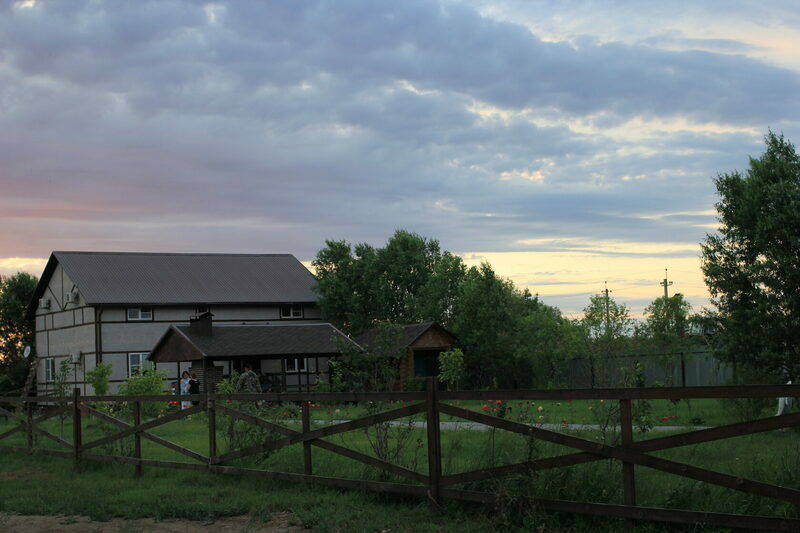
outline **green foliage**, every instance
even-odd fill
[[[661,362],[666,369],[667,385],[673,385],[676,359],[673,354],[689,349],[694,340],[688,335],[693,318],[690,316],[691,306],[679,292],[670,297],[659,297],[645,308],[645,323],[637,331],[637,336],[642,346],[652,352],[662,353]]]
[[[457,348],[449,351],[441,352],[438,357],[439,369],[439,373],[438,378],[440,382],[446,383],[449,389],[454,390],[458,388],[459,383],[463,381],[466,369],[464,361],[464,353]]]
[[[633,321],[629,315],[629,310],[627,306],[619,303],[613,298],[607,295],[592,295],[589,304],[583,311],[584,315],[579,324],[583,328],[587,354],[589,358],[592,387],[605,387],[610,386],[613,372],[618,369],[612,368],[611,355],[625,352],[630,347],[631,339],[630,335],[633,331]]]
[[[335,390],[354,392],[377,392],[393,390],[399,378],[399,364],[402,358],[406,356],[405,348],[402,344],[400,338],[402,331],[398,326],[387,323],[381,323],[376,326],[377,331],[375,337],[366,351],[358,350],[348,343],[340,343],[339,348],[342,355],[338,361],[330,361],[333,377],[332,385]]]
[[[516,288],[513,283],[498,276],[487,263],[467,269],[460,258],[439,248],[438,242],[399,229],[382,249],[362,243],[354,247],[343,241],[328,241],[314,261],[320,304],[324,318],[346,331],[357,334],[385,322],[400,324],[431,320],[443,325],[455,334],[463,351],[466,370],[463,385],[484,387],[494,385],[505,387],[544,386],[557,382],[562,373],[564,361],[576,350],[578,329],[555,308],[544,305],[537,297]],[[366,359],[363,364],[374,367],[378,361]]]
[[[760,158],[750,158],[749,168],[744,175],[736,171],[720,175],[714,180],[720,200],[716,205],[720,224],[718,233],[707,236],[702,246],[702,267],[706,282],[717,310],[718,356],[736,365],[748,366],[755,381],[769,381],[770,377],[782,380],[800,378],[800,343],[800,267],[800,159],[793,145],[782,136],[770,131],[765,138],[766,149]]]
[[[91,370],[86,373],[86,380],[93,388],[94,394],[102,396],[107,394],[109,385],[109,377],[112,371],[112,365],[109,363],[99,363]]]
[[[53,378],[52,385],[52,391],[55,396],[60,397],[67,397],[71,395],[72,391],[68,382],[70,373],[72,372],[71,365],[68,358],[64,358],[60,362]]]
[[[376,248],[364,243],[353,246],[344,241],[326,241],[326,247],[320,250],[312,263],[316,271],[317,283],[316,289],[320,296],[319,304],[325,318],[346,332],[359,333],[372,327],[374,321],[388,321],[398,323],[410,323],[430,319],[446,325],[449,321],[465,270],[463,262],[459,257],[441,251],[438,242],[398,229],[383,248]]]
[[[35,346],[35,326],[34,321],[26,316],[27,307],[33,297],[39,279],[27,273],[20,272],[10,277],[0,277],[0,393],[12,390],[21,389],[25,384],[30,362],[23,357],[24,346]]]
[[[645,315],[646,319],[643,331],[654,348],[663,351],[676,351],[687,347],[689,343],[688,331],[689,333],[691,306],[681,293],[677,293],[669,298],[660,297],[654,300],[650,305],[645,308]]]
[[[166,380],[166,374],[158,370],[147,369],[126,379],[124,383],[120,386],[119,395],[159,395],[164,394],[164,380]],[[157,416],[160,410],[164,409],[165,405],[159,402],[151,402],[141,402],[141,410],[142,416],[150,418]]]
[[[221,428],[226,451],[240,450],[255,445],[276,440],[282,437],[280,434],[220,412],[218,416],[218,427]],[[274,402],[256,401],[227,401],[226,407],[277,423],[285,422],[287,418],[293,419],[299,417],[299,409],[297,405]],[[237,390],[240,374],[234,370],[230,376],[217,384],[217,393],[222,394],[229,394],[241,392]],[[269,450],[239,461],[248,464],[252,463],[257,464],[267,460],[274,450]]]

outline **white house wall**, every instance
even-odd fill
[[[153,307],[153,321],[128,321],[126,307],[109,307],[97,310],[100,322],[99,333],[102,353],[96,354],[95,340],[96,336],[95,309],[87,305],[81,294],[75,303],[66,304],[66,295],[76,287],[60,266],[56,266],[43,296],[51,300],[50,309],[38,308],[36,314],[36,328],[37,354],[40,359],[37,371],[39,387],[43,393],[49,388],[45,381],[44,358],[56,357],[56,369],[61,359],[75,353],[81,354],[81,362],[74,367],[76,374],[74,378],[70,376],[70,387],[77,386],[86,394],[93,393],[91,387],[85,383],[85,372],[94,368],[98,357],[104,362],[112,364],[112,372],[109,378],[111,394],[117,392],[119,386],[128,376],[128,354],[132,352],[149,352],[171,324],[188,324],[190,317],[196,313],[196,305]],[[251,306],[212,306],[215,324],[260,324],[280,322],[280,305]],[[158,365],[157,369],[166,373],[169,381],[179,378],[181,372],[190,366],[189,362],[180,364],[166,363]],[[304,305],[304,317],[299,322],[315,322],[321,320],[320,310],[314,305]],[[280,361],[276,361],[277,368],[276,372],[280,372]]]
[[[75,287],[68,275],[64,272],[60,265],[57,265],[42,297],[50,300],[50,308],[37,307],[35,320],[36,328],[36,354],[38,358],[37,373],[38,392],[43,393],[52,391],[52,383],[48,383],[45,378],[45,359],[54,358],[56,372],[62,361],[74,355],[79,356],[79,362],[70,365],[71,372],[67,380],[68,387],[78,386],[85,393],[92,391],[85,386],[85,372],[95,367],[95,343],[94,308],[88,306],[80,294],[75,302],[66,303],[67,296]]]

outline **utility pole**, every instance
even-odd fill
[[[668,281],[668,276],[667,269],[665,269],[665,277],[662,282],[658,283],[664,287],[664,296],[665,300],[669,298],[668,293],[668,287],[673,285],[673,281]]]
[[[609,290],[607,285],[607,281],[604,280],[605,288],[602,292],[604,293],[605,311],[605,316],[606,334],[608,334],[610,327],[610,321],[609,298],[609,293],[614,291]]]

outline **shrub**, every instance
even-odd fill
[[[86,372],[86,379],[93,388],[95,395],[103,396],[108,393],[109,377],[112,371],[112,365],[109,363],[101,363],[96,365],[94,369]]]
[[[449,389],[453,390],[457,388],[459,383],[463,380],[466,368],[464,360],[464,355],[460,349],[458,348],[440,353],[439,358],[439,374],[438,378],[440,382],[446,383]]]
[[[163,385],[166,375],[162,372],[154,370],[145,370],[142,372],[132,376],[125,380],[119,391],[119,395],[159,395],[164,394]],[[157,416],[160,410],[165,408],[165,405],[157,402],[141,402],[141,414],[145,417],[153,417]]]

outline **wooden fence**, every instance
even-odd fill
[[[81,396],[77,388],[70,398],[3,397],[0,414],[18,422],[15,427],[0,434],[0,441],[22,431],[27,435],[26,446],[0,445],[0,450],[44,454],[70,458],[77,463],[83,460],[110,461],[134,465],[134,475],[141,476],[143,466],[197,470],[422,496],[438,506],[444,498],[489,503],[497,501],[495,493],[454,488],[459,484],[610,459],[622,462],[623,502],[615,504],[532,498],[531,504],[546,510],[633,519],[778,531],[800,531],[800,519],[659,508],[638,506],[636,499],[636,465],[743,492],[791,503],[800,508],[800,490],[752,480],[653,456],[653,452],[800,425],[800,412],[637,441],[633,441],[632,400],[666,399],[800,397],[800,385],[772,386],[484,391],[439,392],[431,379],[425,392],[357,393],[325,393],[321,392],[183,395],[180,400],[199,401],[199,405],[142,422],[142,402],[164,402],[177,397],[153,396]],[[573,448],[575,453],[443,476],[440,414]],[[621,444],[611,445],[443,403],[456,400],[614,400],[619,402]],[[425,417],[428,464],[425,474],[328,441],[327,437],[422,413]],[[309,401],[355,402],[402,401],[408,406],[312,430]],[[314,474],[312,447],[321,448],[409,480],[403,483],[327,477]],[[279,439],[220,454],[217,445],[217,414],[227,415],[284,436]],[[208,418],[209,454],[203,455],[149,432],[154,428],[204,411]],[[231,466],[225,462],[296,444],[303,445],[303,473],[281,472]],[[228,401],[301,402],[300,431],[227,406]],[[94,416],[119,428],[116,433],[84,443],[82,436],[82,417]],[[142,458],[141,439],[147,439],[196,461],[188,462],[155,460]],[[73,434],[70,442],[40,427],[41,423],[57,415],[72,417]],[[133,423],[116,418],[91,406],[95,402],[132,402]],[[93,453],[99,446],[134,436],[133,457]],[[56,442],[61,449],[35,448],[34,433]]]

